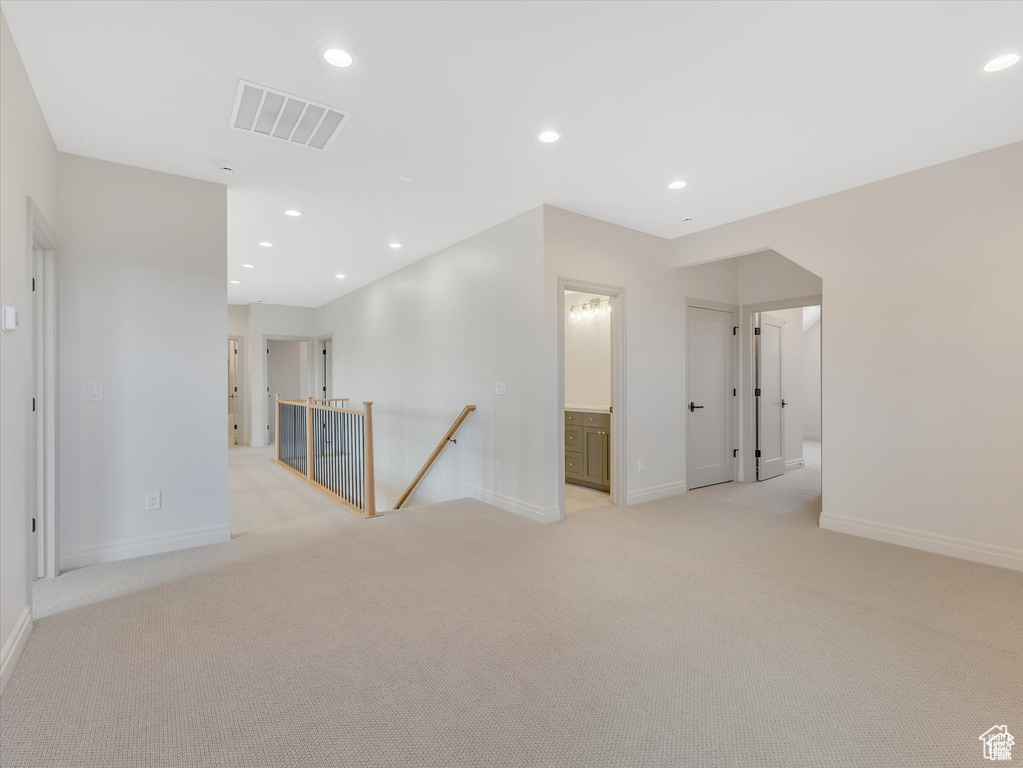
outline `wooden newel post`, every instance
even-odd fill
[[[314,448],[313,423],[313,396],[307,396],[306,401],[306,426],[307,434],[306,439],[307,443],[306,447],[307,453],[307,479],[312,483],[314,476],[314,456],[313,452]]]
[[[367,517],[376,516],[375,501],[375,480],[374,471],[372,402],[364,402],[365,417],[364,426],[364,444],[365,470],[363,495],[364,503],[364,513]]]
[[[278,392],[275,396],[275,429],[274,433],[275,449],[275,459],[279,464],[280,460],[280,402],[281,396]]]

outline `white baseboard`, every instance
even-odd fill
[[[110,562],[142,556],[192,548],[205,545],[229,541],[231,537],[229,526],[225,524],[133,539],[124,539],[100,545],[62,552],[60,564],[62,569],[76,568],[103,562]]]
[[[518,499],[474,486],[470,491],[473,497],[480,501],[538,522],[556,522],[559,518],[559,510],[557,506],[546,508]]]
[[[660,499],[680,494],[686,492],[687,488],[684,480],[627,492],[626,506],[630,506],[644,502]]]
[[[817,432],[803,432],[803,440],[821,441],[822,437],[822,434]]]
[[[1023,571],[1023,550],[1004,547],[907,528],[874,521],[822,513],[819,522],[821,528],[925,551],[1019,571]]]
[[[5,641],[0,652],[0,693],[5,687],[24,648],[27,643],[33,624],[29,608],[25,605],[10,635]]]
[[[805,462],[804,458],[800,458],[796,459],[786,460],[785,467],[786,471],[790,471],[805,466]]]

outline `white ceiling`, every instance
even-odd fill
[[[1007,51],[1023,52],[1023,2],[793,3],[755,2],[241,2],[4,2],[3,7],[59,150],[220,182],[229,186],[229,266],[231,303],[255,301],[315,306],[537,205],[546,202],[668,238],[954,158],[1023,138],[1023,64],[993,75],[980,72],[985,61]],[[228,124],[239,78],[350,111],[352,118],[326,153],[232,130]],[[359,63],[349,70],[332,69],[317,59],[317,49],[330,42],[354,51]],[[541,145],[534,136],[550,126],[565,133],[559,144]],[[226,178],[215,170],[220,160],[238,164],[239,173]],[[672,193],[665,186],[678,177],[690,186]],[[281,215],[288,206],[305,211],[297,220]]]

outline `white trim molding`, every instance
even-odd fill
[[[62,568],[75,568],[100,563],[117,561],[147,555],[158,554],[229,541],[231,537],[229,525],[225,524],[130,539],[124,539],[100,545],[62,552],[61,561]]]
[[[801,457],[796,459],[790,459],[785,462],[785,467],[786,471],[789,471],[801,468],[805,465],[805,460]]]
[[[535,521],[546,523],[557,522],[560,518],[560,509],[556,505],[545,508],[535,504],[477,487],[471,487],[470,491],[473,498],[490,505]]]
[[[686,482],[683,480],[651,487],[628,492],[627,506],[674,496],[687,492]]]
[[[32,631],[33,623],[29,607],[25,606],[9,637],[5,641],[0,652],[0,693],[5,687],[24,648]]]
[[[822,513],[819,522],[820,528],[939,554],[1023,572],[1023,550],[1000,546],[872,521]]]

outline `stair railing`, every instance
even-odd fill
[[[411,495],[450,441],[455,442],[454,435],[470,413],[476,410],[476,405],[467,405],[463,409],[413,480],[398,501],[393,509],[398,510]]]

